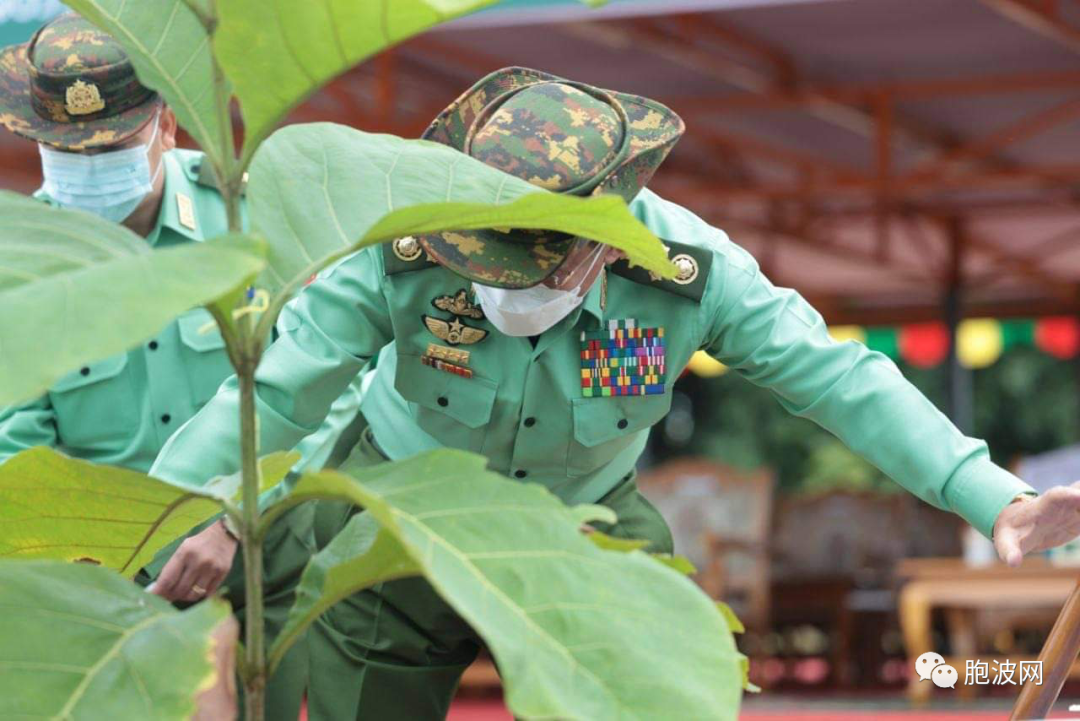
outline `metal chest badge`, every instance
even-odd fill
[[[583,397],[599,397],[664,394],[666,375],[664,327],[639,328],[634,319],[608,321],[607,330],[581,332],[581,383]]]
[[[470,302],[466,289],[462,289],[452,296],[447,295],[435,297],[431,302],[434,307],[454,315],[452,321],[426,315],[421,316],[425,325],[436,337],[452,346],[476,344],[488,337],[489,331],[467,325],[462,321],[462,317],[484,320],[482,309]]]
[[[466,290],[461,288],[456,294],[439,296],[430,301],[435,308],[450,313],[454,316],[452,320],[446,320],[422,314],[422,320],[430,332],[452,347],[429,344],[426,352],[420,359],[424,365],[467,378],[472,378],[472,371],[466,367],[469,362],[470,353],[454,347],[460,345],[471,345],[479,342],[488,336],[489,331],[467,325],[462,321],[463,317],[482,321],[485,317],[480,307],[472,303]]]

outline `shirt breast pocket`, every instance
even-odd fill
[[[72,449],[119,450],[127,446],[138,430],[141,415],[140,402],[128,370],[128,354],[121,354],[85,366],[61,378],[49,391],[49,398],[54,410],[60,445]]]
[[[222,383],[234,373],[225,350],[225,342],[210,313],[204,309],[200,308],[188,312],[178,318],[177,323],[184,369],[187,374],[195,410],[199,409],[214,396]],[[209,324],[210,328],[205,332],[199,332]]]
[[[445,446],[480,453],[482,449],[491,417],[498,386],[495,382],[474,376],[467,378],[424,365],[417,355],[399,354],[394,388],[409,402],[417,424],[426,432]]]
[[[579,477],[593,473],[611,461],[666,415],[670,407],[671,395],[667,393],[641,396],[585,397],[572,399],[573,435],[569,445],[567,461],[567,472],[569,477]]]

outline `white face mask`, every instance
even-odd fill
[[[135,147],[89,155],[61,151],[39,144],[44,180],[43,191],[60,206],[80,209],[118,223],[130,216],[152,190],[163,168],[163,160],[159,161],[157,170],[151,175],[149,154],[159,131],[158,119],[154,118],[155,128],[151,141]]]
[[[527,289],[513,290],[502,289],[478,284],[474,286],[482,308],[488,320],[501,332],[510,336],[520,337],[540,335],[569,315],[581,304],[588,289],[583,287],[584,282],[590,277],[597,263],[603,262],[606,246],[598,245],[591,260],[587,260],[589,269],[584,273],[581,284],[571,289],[554,289],[542,284]]]

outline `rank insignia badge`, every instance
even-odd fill
[[[467,378],[472,378],[472,370],[425,354],[421,359],[422,364],[442,371],[452,373]]]
[[[581,334],[581,383],[583,397],[600,397],[661,394],[665,393],[666,371],[663,327],[649,328],[638,327],[634,319],[608,321],[606,330],[586,331]]]
[[[455,295],[451,296],[450,295],[440,296],[432,300],[432,305],[436,308],[451,313],[455,315],[479,320],[483,320],[485,317],[480,307],[470,302],[468,294],[465,289],[460,289]]]
[[[471,353],[468,351],[438,345],[433,343],[429,343],[426,350],[425,355],[429,357],[462,366],[468,366]]]
[[[465,325],[458,316],[451,320],[445,320],[422,314],[422,319],[428,330],[441,340],[452,346],[476,344],[487,337],[489,331]]]
[[[466,290],[461,288],[456,294],[438,296],[431,301],[432,306],[440,310],[453,314],[453,319],[446,320],[426,315],[421,316],[425,326],[438,338],[451,346],[476,344],[488,337],[489,331],[467,325],[462,321],[463,317],[482,321],[485,317],[480,307],[472,303]]]

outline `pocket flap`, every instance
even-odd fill
[[[582,445],[591,448],[620,437],[649,428],[663,418],[669,410],[671,398],[670,393],[642,396],[584,397],[573,399],[573,423],[575,440]]]
[[[490,421],[498,386],[495,382],[474,376],[467,378],[424,365],[418,355],[398,354],[395,388],[407,400],[452,418],[470,428],[479,428]]]
[[[198,352],[204,352],[223,349],[225,345],[224,340],[210,313],[201,307],[190,311],[181,316],[177,320],[180,338],[184,345]],[[204,333],[200,333],[200,329],[205,328],[208,324],[212,327]]]
[[[61,393],[73,390],[116,377],[122,373],[128,362],[128,354],[123,354],[113,356],[97,362],[88,364],[77,370],[64,376],[50,388],[50,392]]]

